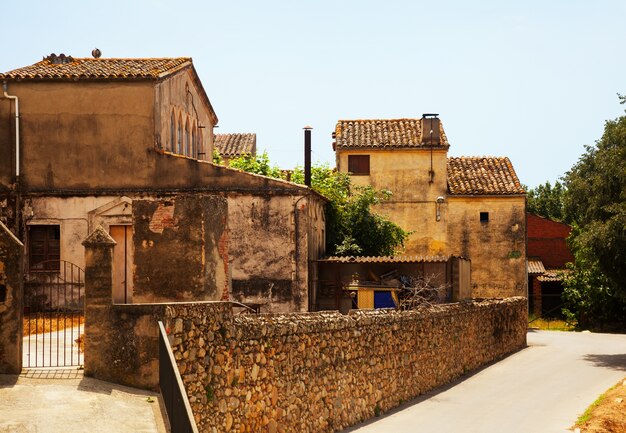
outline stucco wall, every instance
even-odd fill
[[[471,258],[472,297],[492,297],[527,296],[526,255],[525,197],[478,197],[458,197],[450,196],[448,200],[448,237],[449,253]],[[480,212],[489,212],[489,222],[480,222]]]
[[[320,257],[324,251],[323,229],[324,225],[323,202],[309,197],[288,195],[284,196],[268,195],[264,196],[239,194],[230,194],[228,198],[228,216],[231,229],[229,235],[229,252],[232,277],[232,299],[242,302],[260,304],[263,311],[307,311],[309,307],[309,300],[308,296],[310,284],[309,260],[314,260]]]
[[[24,247],[21,243],[8,229],[5,225],[0,222],[0,374],[19,374],[22,367],[22,348],[23,306],[22,271]]]
[[[331,313],[289,314],[233,317],[231,313],[204,306],[174,305],[167,308],[165,325],[199,429],[218,432],[237,431],[333,432],[372,417],[488,363],[524,347],[526,343],[526,299],[515,298],[506,300],[447,305],[430,311],[383,311],[353,312],[348,316]]]

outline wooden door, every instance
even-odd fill
[[[132,303],[133,283],[132,267],[133,261],[132,226],[126,225],[112,225],[110,228],[110,234],[117,244],[114,249],[113,264],[113,303]]]

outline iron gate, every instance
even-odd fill
[[[24,368],[79,366],[83,364],[84,318],[84,270],[72,263],[60,260],[39,263],[25,275],[24,288],[24,319],[23,364]]]

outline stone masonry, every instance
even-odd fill
[[[165,324],[199,430],[210,432],[321,432],[337,431],[386,411],[406,401],[524,347],[526,343],[526,322],[527,310],[525,297],[451,304],[429,310],[400,312],[387,310],[353,311],[347,316],[336,312],[232,316],[231,309],[215,304],[178,304],[165,307]]]

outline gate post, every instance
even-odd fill
[[[100,226],[82,242],[85,249],[85,335],[84,358],[85,375],[97,377],[101,366],[104,361],[100,355],[106,352],[107,348],[102,346],[107,340],[103,334],[103,330],[107,327],[102,326],[108,319],[112,303],[112,283],[113,249],[117,242]]]
[[[24,246],[2,222],[0,222],[0,374],[20,374],[22,367],[23,325],[23,282],[22,278],[24,254]]]

